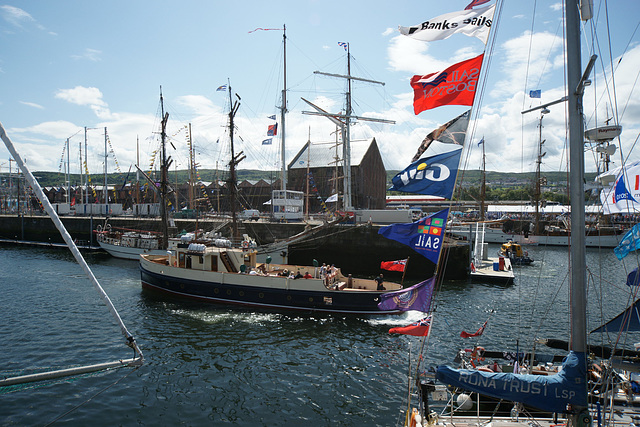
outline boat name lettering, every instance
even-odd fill
[[[460,371],[458,380],[462,383],[486,389],[493,389],[499,391],[503,391],[511,393],[523,393],[535,395],[547,396],[547,384],[536,382],[532,382],[513,380],[497,381],[493,378],[484,376],[477,373]],[[575,392],[566,390],[559,390],[555,389],[556,398],[566,399],[574,397]]]

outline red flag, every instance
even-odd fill
[[[73,197],[70,203],[70,206],[74,206],[76,204],[76,200],[75,197]]]
[[[405,258],[404,260],[390,261],[385,261],[381,262],[381,264],[380,268],[386,270],[391,271],[395,271],[404,272],[406,265],[407,261]]]
[[[464,105],[471,106],[473,103],[483,58],[483,53],[475,58],[469,59],[453,65],[442,71],[421,76],[419,75],[413,76],[411,80],[411,85],[414,90],[414,112],[416,115],[423,111],[444,105]]]
[[[267,136],[276,136],[277,134],[277,122],[276,124],[270,125],[269,124],[268,129]]]
[[[429,333],[432,317],[433,316],[429,316],[407,326],[390,328],[389,333],[395,333],[416,336],[427,336]]]
[[[486,3],[490,1],[491,0],[472,0],[470,4],[465,7],[465,10],[468,10],[473,8],[473,7],[481,5]]]
[[[471,334],[464,331],[462,331],[460,335],[462,338],[466,338],[475,337],[482,335],[487,325],[487,321],[485,321],[481,328],[479,328],[476,332]]]

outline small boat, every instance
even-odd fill
[[[509,259],[512,265],[529,265],[533,263],[533,259],[529,257],[528,252],[523,250],[521,245],[510,240],[502,245],[499,251],[499,255],[505,257]]]
[[[229,240],[221,239],[207,243],[191,240],[189,235],[185,235],[180,243],[163,255],[144,254],[140,256],[141,279],[143,288],[161,292],[170,296],[206,302],[257,307],[331,313],[356,314],[397,314],[398,310],[383,310],[378,307],[382,293],[403,289],[400,284],[384,282],[384,290],[377,290],[376,280],[347,277],[337,268],[324,269],[317,266],[303,266],[271,263],[269,258],[263,263],[257,262],[257,251],[244,242],[240,248],[232,247]]]
[[[112,228],[108,223],[103,230],[102,226],[98,226],[95,232],[97,241],[101,248],[114,257],[124,259],[137,260],[141,254],[149,254],[160,255],[167,252],[162,249],[162,234],[148,231]]]

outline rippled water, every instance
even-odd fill
[[[93,254],[87,260],[145,354],[146,363],[138,371],[126,368],[8,392],[0,396],[1,425],[44,425],[59,418],[59,425],[265,425],[366,425],[397,426],[404,408],[409,354],[417,355],[420,338],[388,334],[389,327],[408,324],[423,316],[415,312],[393,317],[353,317],[298,315],[171,302],[141,290],[137,263]],[[0,296],[2,352],[0,358],[3,375],[44,367],[65,367],[80,364],[104,362],[133,356],[106,308],[70,254],[65,251],[6,247],[0,247]],[[535,337],[567,338],[567,249],[529,248],[538,266],[517,268],[515,285],[508,288],[462,282],[446,282],[439,291],[432,333],[427,350],[427,365],[450,362],[458,348],[473,344],[459,337],[460,330],[475,331],[490,315],[489,326],[479,343],[488,349],[507,350],[523,349]],[[627,268],[607,250],[602,252],[588,251],[590,274],[604,277],[609,283],[589,285],[590,314],[612,316],[624,308],[630,292],[624,283]],[[599,319],[590,318],[590,329],[599,325]],[[597,303],[603,295],[607,305]]]

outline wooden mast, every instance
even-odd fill
[[[166,153],[166,128],[169,114],[164,112],[162,89],[160,86],[160,91],[161,113],[162,117],[161,126],[161,171],[160,194],[160,202],[161,224],[163,237],[161,247],[161,249],[167,249],[168,245],[168,220],[167,203],[168,181],[168,159]]]

